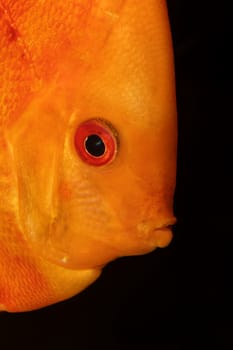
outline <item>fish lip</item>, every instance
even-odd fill
[[[171,219],[165,223],[160,226],[154,228],[154,231],[166,229],[170,229],[176,224],[177,220],[178,219],[174,218],[172,219]]]
[[[171,229],[174,224],[176,224],[177,220],[174,216],[173,218],[170,219],[165,221],[165,222],[159,225],[152,222],[154,221],[150,220],[143,220],[138,224],[138,228],[140,226],[144,226],[144,228],[151,232],[160,231],[166,229]]]
[[[176,222],[177,221],[176,218],[172,218],[172,219],[161,225],[152,229],[149,235],[151,238],[154,245],[159,248],[163,248],[167,246],[171,241],[173,236],[172,228],[173,226]]]
[[[164,247],[168,245],[171,241],[173,236],[172,230],[172,226],[174,225],[176,221],[176,217],[172,217],[166,220],[164,220],[160,225],[157,221],[157,223],[153,220],[148,220],[142,221],[138,224],[137,229],[137,238],[144,244],[150,248],[154,249],[157,247]]]

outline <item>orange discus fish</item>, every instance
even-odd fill
[[[12,312],[32,310],[63,300],[79,292],[96,280],[105,264],[121,256],[147,253],[158,247],[165,247],[172,238],[171,226],[175,221],[173,214],[173,199],[176,169],[176,146],[177,142],[175,88],[172,46],[165,0],[0,0],[0,239],[0,309]]]

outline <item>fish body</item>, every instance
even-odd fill
[[[0,7],[0,189],[0,309],[12,312],[33,310],[65,299],[81,291],[98,278],[104,265],[110,261],[124,255],[144,254],[158,247],[164,247],[170,242],[172,235],[170,226],[176,221],[173,215],[173,197],[175,185],[177,132],[176,119],[175,85],[172,46],[165,0],[67,0],[0,0]]]

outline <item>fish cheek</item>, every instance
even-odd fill
[[[69,178],[67,181],[72,188],[72,196],[65,200],[60,197],[57,219],[53,223],[50,228],[50,241],[53,249],[56,253],[49,257],[55,262],[70,268],[82,268],[100,266],[113,259],[119,255],[108,240],[105,241],[106,233],[111,237],[112,225],[112,218],[105,205],[104,206],[97,189],[87,180],[76,173],[76,180]]]
[[[86,268],[94,267],[103,265],[117,257],[119,253],[111,243],[111,233],[114,229],[113,219],[105,198],[103,197],[95,179],[95,167],[85,164],[78,156],[74,146],[73,134],[68,133],[64,145],[63,153],[60,166],[61,171],[56,192],[57,201],[56,208],[56,213],[50,224],[49,231],[46,233],[48,238],[43,250],[43,256],[47,259],[57,264],[71,269]]]

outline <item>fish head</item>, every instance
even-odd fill
[[[164,1],[151,1],[143,2],[123,1],[117,12],[106,10],[104,15],[114,21],[97,47],[93,37],[98,37],[98,30],[91,35],[93,46],[87,41],[76,49],[74,45],[56,57],[55,68],[50,63],[44,70],[49,79],[44,79],[19,118],[6,131],[15,171],[14,179],[17,189],[15,214],[18,228],[35,261],[41,260],[58,267],[58,272],[46,267],[46,278],[50,280],[66,270],[83,271],[98,271],[89,280],[95,279],[103,265],[121,256],[147,253],[158,247],[165,247],[172,239],[171,226],[175,221],[173,213],[173,197],[175,188],[177,131],[176,124],[175,84],[171,38],[166,7]],[[83,289],[88,282],[84,281],[76,290]],[[68,293],[64,292],[60,299],[65,298]],[[44,304],[52,302],[47,300]]]
[[[98,54],[90,60],[78,65],[75,61],[75,52],[67,61],[66,67],[53,83],[34,100],[14,128],[12,144],[18,171],[19,195],[19,215],[22,231],[38,252],[48,259],[71,268],[89,268],[103,265],[119,256],[144,253],[166,245],[171,239],[171,231],[169,227],[173,224],[172,203],[175,182],[176,136],[174,81],[170,37],[164,34],[165,27],[162,21],[148,28],[144,15],[134,15],[135,8],[126,8],[121,17]],[[87,145],[92,142],[92,147],[99,147],[90,137],[95,135],[104,148],[103,154],[97,155],[88,152]],[[146,30],[147,38],[144,37],[142,27]],[[148,16],[153,16],[153,12],[148,12]]]

